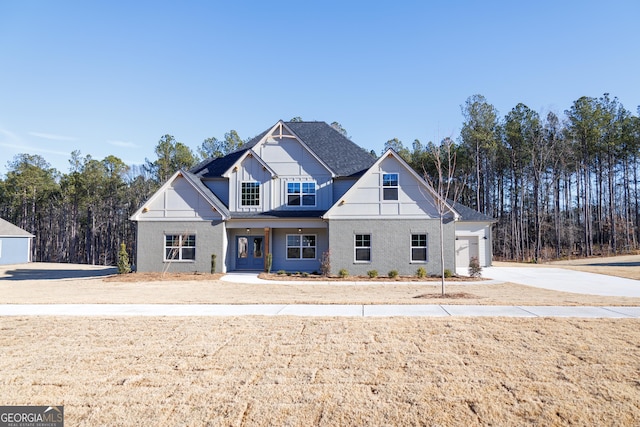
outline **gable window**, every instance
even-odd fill
[[[260,188],[258,182],[243,182],[241,190],[241,206],[260,206]]]
[[[427,234],[411,234],[411,262],[427,262]]]
[[[287,259],[316,259],[316,235],[287,235]]]
[[[316,206],[316,187],[314,182],[289,182],[287,185],[287,206]]]
[[[383,200],[398,200],[398,173],[390,173],[388,174],[383,174]]]
[[[354,236],[355,240],[354,246],[355,254],[355,262],[371,262],[371,234],[357,234]]]
[[[165,261],[173,260],[182,261],[195,261],[196,236],[192,234],[188,235],[186,234],[167,234],[165,237]]]

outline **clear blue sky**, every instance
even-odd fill
[[[473,94],[483,94],[503,116],[520,101],[538,112],[554,111],[560,114],[582,95],[598,97],[607,91],[635,114],[640,101],[639,1],[620,1],[346,1],[298,2],[272,1],[36,1],[0,0],[0,175],[6,174],[6,164],[17,153],[39,154],[61,172],[68,172],[70,152],[76,149],[99,160],[112,153],[131,165],[155,159],[154,149],[161,136],[168,133],[194,149],[207,137],[223,138],[225,132],[235,128],[242,138],[252,137],[276,123],[299,115],[305,120],[339,121],[355,143],[379,153],[387,140],[397,137],[409,148],[413,140],[438,141],[447,136],[457,138],[463,119],[460,106]]]

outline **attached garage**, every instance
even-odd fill
[[[457,236],[455,243],[456,264],[455,264],[457,268],[467,268],[469,265],[471,259],[475,257],[479,259],[479,247],[478,236]]]
[[[470,260],[474,257],[477,257],[480,267],[487,267],[491,265],[492,257],[492,240],[491,227],[495,220],[463,205],[455,203],[454,208],[460,215],[460,220],[456,222],[455,239],[455,264],[457,270],[461,270],[468,269]]]

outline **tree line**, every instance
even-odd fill
[[[243,142],[235,130],[230,130],[223,139],[208,138],[194,151],[171,135],[163,135],[155,148],[156,160],[147,160],[143,166],[128,166],[119,158],[111,155],[101,160],[94,159],[90,155],[82,156],[79,150],[71,153],[68,173],[62,173],[54,168],[40,155],[20,154],[7,164],[8,172],[4,180],[0,180],[0,217],[34,234],[32,260],[42,262],[81,263],[100,265],[116,265],[120,244],[124,242],[128,252],[135,260],[135,225],[128,218],[176,171],[182,168],[188,169],[204,159],[223,155],[238,148]]]
[[[464,120],[458,141],[443,140],[437,146],[430,142],[425,146],[417,139],[409,149],[396,139],[388,140],[385,146],[396,149],[418,172],[437,178],[433,154],[447,147],[453,147],[454,170],[450,177],[454,199],[495,219],[493,230],[494,256],[500,259],[534,262],[567,257],[620,254],[637,250],[640,237],[640,211],[638,186],[640,143],[640,119],[624,107],[616,97],[605,94],[599,98],[582,97],[572,103],[561,119],[555,111],[541,115],[520,102],[503,117],[482,95],[475,95],[468,98],[462,108]]]
[[[471,95],[461,107],[463,121],[460,135],[456,141],[446,138],[442,141],[423,143],[416,139],[409,148],[396,138],[387,141],[383,149],[393,148],[420,174],[428,178],[436,187],[444,184],[451,189],[449,197],[496,219],[493,229],[494,256],[501,259],[524,261],[539,261],[564,257],[625,253],[637,250],[640,237],[640,209],[638,187],[640,144],[640,118],[624,108],[617,98],[605,94],[600,98],[583,97],[573,102],[561,118],[555,111],[543,115],[520,103],[503,117],[482,95]],[[69,172],[63,173],[51,167],[41,155],[18,154],[9,164],[5,179],[0,180],[0,216],[34,234],[33,257],[35,261],[115,265],[121,241],[135,260],[135,226],[128,219],[176,170],[193,166],[204,159],[222,156],[239,148],[246,142],[232,129],[222,139],[208,138],[194,151],[170,135],[162,136],[155,148],[156,159],[141,166],[129,166],[114,155],[98,160],[77,151],[71,152]],[[445,172],[437,171],[444,154],[454,161],[444,162]],[[331,125],[346,136],[347,132],[338,122]]]

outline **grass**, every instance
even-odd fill
[[[0,317],[0,394],[3,405],[39,405],[64,404],[67,424],[80,426],[109,425],[145,426],[206,425],[308,426],[361,425],[551,425],[640,425],[640,323],[639,319],[473,318],[424,318],[174,317],[83,318],[61,317]],[[441,298],[438,284],[418,283],[400,284],[244,285],[220,282],[215,275],[126,282],[101,279],[0,280],[1,303],[345,303],[563,305],[640,305],[639,298],[600,297],[556,292],[514,284],[475,284],[447,285],[448,296]],[[614,274],[633,274],[636,264],[608,260],[608,265],[569,265],[573,268],[601,268]]]
[[[80,426],[105,425],[260,425],[528,425],[637,425],[640,421],[640,383],[637,370],[640,363],[640,331],[637,320],[507,319],[404,319],[210,318],[93,318],[37,317],[0,319],[0,394],[5,405],[35,405],[64,404],[67,424]]]

